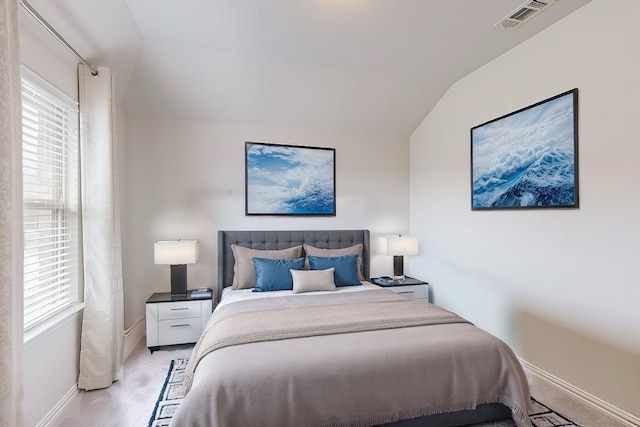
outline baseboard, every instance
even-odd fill
[[[124,333],[124,349],[123,360],[126,360],[140,340],[144,338],[146,333],[145,320],[145,316],[143,315],[128,329]],[[79,392],[79,390],[76,383],[48,413],[43,418],[35,427],[47,427],[62,410]]]
[[[535,366],[524,360],[520,359],[523,367],[531,373],[537,376],[538,378],[547,382],[551,385],[579,399],[589,405],[622,423],[631,427],[636,427],[640,426],[640,418],[637,417],[598,398],[583,390]]]
[[[49,425],[54,419],[62,410],[79,392],[79,390],[76,383],[63,397],[43,418],[35,427],[45,427]]]
[[[146,336],[146,324],[145,322],[146,318],[145,314],[135,321],[133,325],[128,329],[124,333],[124,343],[123,360],[126,361],[129,356],[133,351],[138,343]]]

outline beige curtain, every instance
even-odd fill
[[[0,421],[1,425],[21,426],[23,422],[22,414],[23,380],[22,370],[24,321],[23,316],[23,236],[22,213],[22,135],[20,59],[19,49],[18,0],[0,0]]]
[[[79,388],[89,390],[108,387],[122,376],[124,333],[124,323],[118,186],[114,98],[112,70],[105,67],[98,67],[99,75],[94,77],[86,67],[79,65],[79,94],[80,116],[83,251],[84,267],[84,309],[81,339]]]

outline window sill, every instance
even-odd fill
[[[84,303],[76,303],[57,314],[51,318],[36,326],[35,326],[24,333],[24,341],[25,347],[36,342],[46,336],[58,329],[75,317],[84,307]]]

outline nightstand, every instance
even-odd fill
[[[213,305],[213,298],[191,298],[191,291],[186,295],[173,296],[169,293],[154,293],[146,302],[146,324],[147,346],[152,353],[161,346],[178,344],[195,343],[200,337],[212,313]]]
[[[370,282],[389,290],[413,300],[420,301],[429,302],[429,284],[426,282],[406,276],[404,281],[392,280],[388,280],[388,277],[372,278]]]

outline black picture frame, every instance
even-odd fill
[[[575,88],[508,114],[471,128],[471,210],[561,208],[578,208],[578,89]]]
[[[336,171],[335,166],[336,150],[332,148],[304,146],[257,142],[245,142],[245,216],[267,215],[288,216],[336,216]]]

